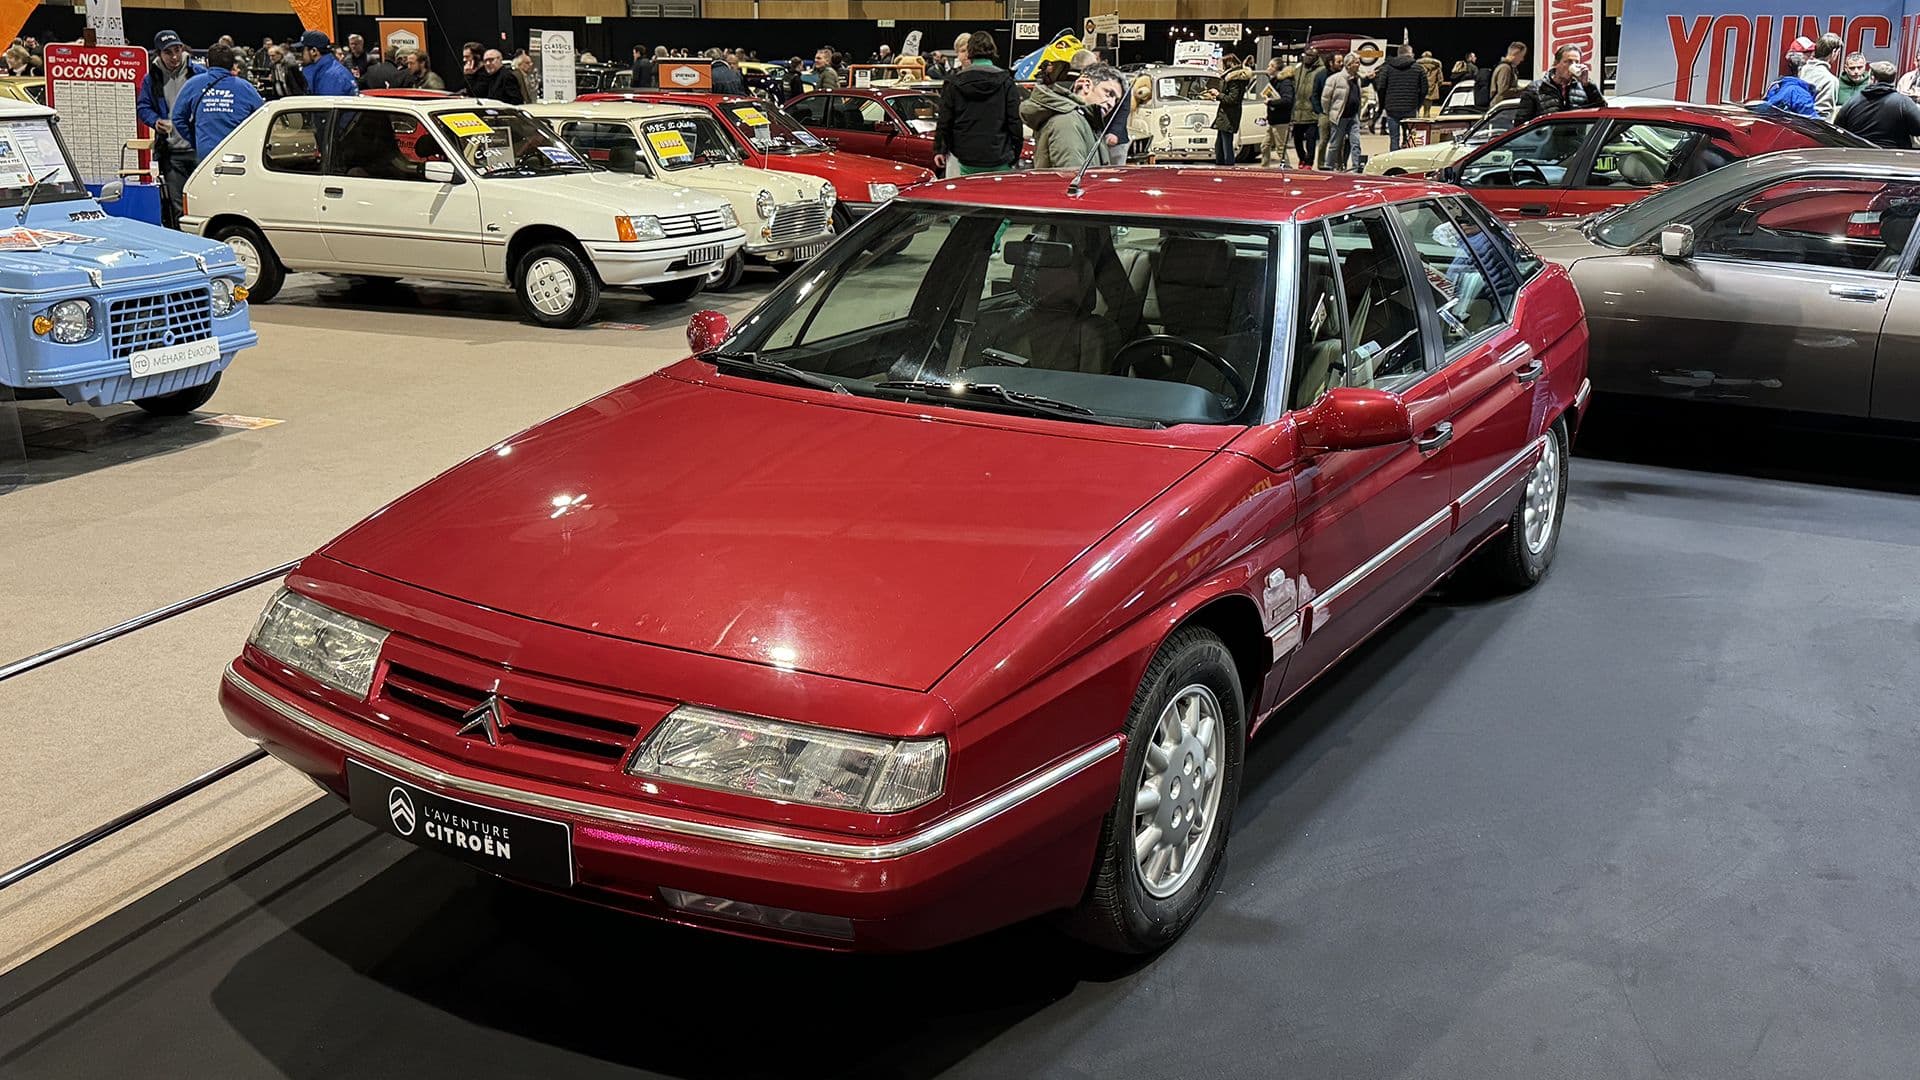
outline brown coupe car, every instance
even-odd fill
[[[1570,268],[1586,308],[1591,334],[1591,377],[1596,390],[1901,421],[1920,421],[1920,294],[1914,224],[1920,212],[1920,152],[1849,149],[1792,151],[1745,160],[1606,214],[1577,219],[1515,224],[1513,231],[1540,256]]]

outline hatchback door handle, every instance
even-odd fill
[[[1448,445],[1453,437],[1453,428],[1450,422],[1441,421],[1429,433],[1415,440],[1416,447],[1423,454],[1434,453]]]
[[[344,196],[344,189],[337,187],[327,187],[323,189],[324,196],[332,198],[339,198]]]
[[[1543,362],[1537,358],[1515,372],[1515,379],[1523,385],[1532,383],[1540,377],[1543,371]]]
[[[1886,290],[1876,287],[1833,284],[1829,286],[1828,293],[1835,298],[1848,301],[1873,303],[1883,300],[1889,295]]]

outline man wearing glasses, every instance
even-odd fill
[[[194,145],[174,128],[171,118],[174,106],[189,79],[205,73],[205,69],[189,60],[187,47],[177,33],[165,29],[155,36],[150,70],[135,101],[138,120],[153,132],[155,161],[163,182],[162,217],[167,227],[178,227],[182,191],[197,162]]]

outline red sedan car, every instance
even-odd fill
[[[1209,893],[1233,819],[1247,740],[1295,694],[1470,556],[1506,586],[1529,586],[1549,570],[1564,519],[1568,447],[1586,400],[1586,325],[1567,273],[1536,258],[1457,188],[1304,172],[1157,168],[1091,171],[1077,190],[1055,172],[971,178],[906,191],[840,238],[731,331],[717,312],[694,317],[692,357],[498,443],[361,522],[298,565],[227,672],[220,697],[234,726],[341,797],[377,828],[497,874],[677,922],[833,949],[923,948],[1054,911],[1100,946],[1139,953],[1167,944],[1194,918]]]
[[[689,105],[708,109],[723,124],[743,156],[743,164],[823,178],[834,184],[838,199],[835,212],[841,231],[907,187],[933,179],[934,174],[928,169],[901,162],[834,150],[780,107],[757,98],[714,94],[667,91],[633,91],[582,95],[581,101],[622,100]]]
[[[835,140],[840,150],[902,162],[930,169],[934,168],[934,133],[938,112],[938,93],[921,88],[842,89],[805,93],[789,100],[785,108],[805,127]]]
[[[1552,114],[1516,128],[1440,172],[1439,179],[1458,184],[1503,218],[1580,216],[1613,208],[1738,160],[1775,151],[1823,146],[1868,147],[1868,143],[1827,123],[1766,108],[1678,104],[1568,111]]]

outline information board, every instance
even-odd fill
[[[145,134],[136,114],[135,100],[138,87],[147,73],[149,62],[146,50],[138,47],[49,44],[45,51],[47,104],[61,113],[61,131],[85,180],[99,184],[118,176],[127,142]]]
[[[532,48],[538,58],[540,78],[538,96],[540,102],[572,102],[577,95],[575,38],[571,31],[551,30],[535,30],[532,36]]]

